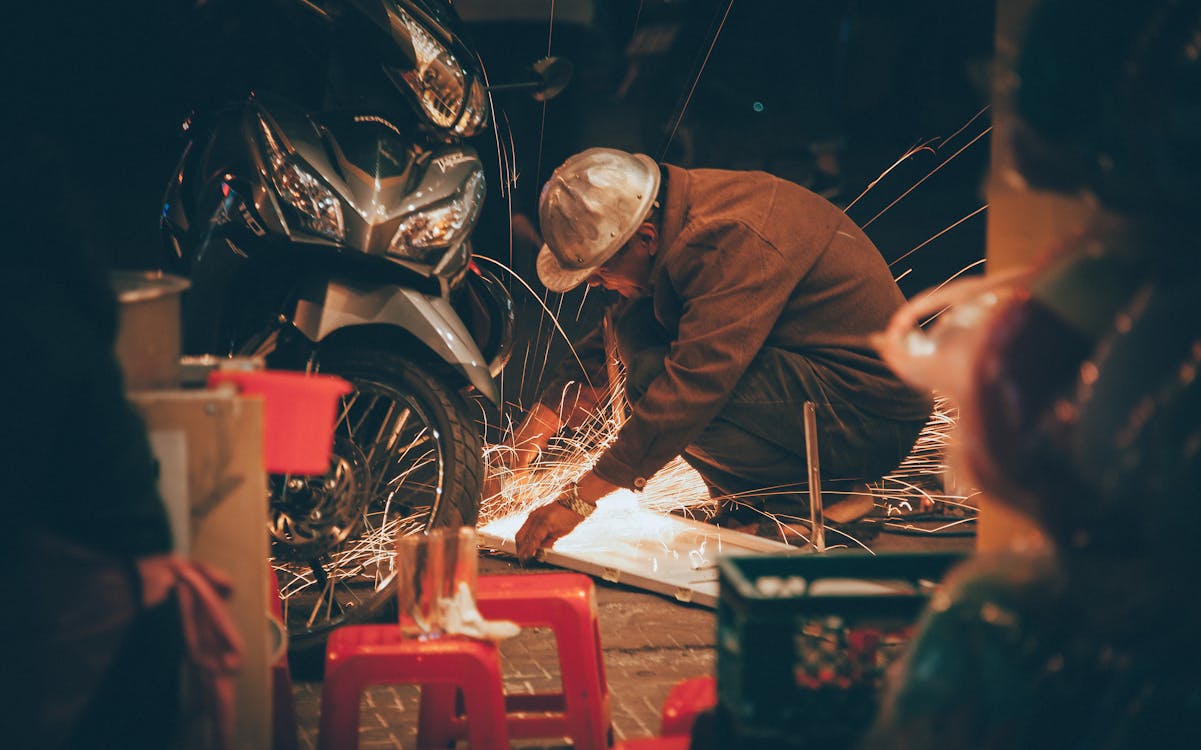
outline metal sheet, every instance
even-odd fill
[[[719,598],[717,565],[717,555],[810,554],[810,548],[793,546],[678,516],[637,508],[637,501],[611,497],[601,501],[596,512],[573,532],[559,540],[552,549],[540,551],[538,559],[548,564],[594,576],[607,581],[637,587],[690,603],[715,607]],[[509,554],[515,554],[514,536],[527,514],[522,513],[485,524],[479,531],[483,546]]]

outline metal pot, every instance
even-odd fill
[[[180,304],[182,292],[191,284],[184,278],[156,271],[115,271],[110,273],[110,284],[119,303],[119,321],[116,354],[125,376],[127,390],[141,390],[178,387],[180,374],[181,334]]]

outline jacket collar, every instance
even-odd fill
[[[688,170],[669,164],[663,164],[667,185],[667,192],[662,206],[659,230],[659,245],[652,272],[653,279],[666,254],[675,244],[684,227],[688,215],[687,197],[689,193],[690,176]]]
[[[690,176],[687,170],[668,164],[663,164],[667,180],[667,192],[664,206],[662,208],[660,232],[660,250],[665,250],[673,245],[681,232],[685,223],[687,214],[686,196],[688,195]]]

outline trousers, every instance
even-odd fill
[[[901,421],[878,417],[855,406],[853,395],[836,392],[822,376],[821,367],[800,353],[764,346],[738,382],[727,404],[681,456],[705,481],[712,496],[753,495],[770,488],[796,492],[809,486],[804,433],[804,405],[807,400],[815,404],[819,465],[824,489],[845,490],[877,480],[895,468],[912,448],[926,420]],[[626,393],[632,405],[664,370],[671,338],[654,317],[650,299],[631,302],[614,326],[619,357],[626,370]]]

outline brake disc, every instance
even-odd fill
[[[339,436],[334,443],[330,470],[321,476],[303,476],[291,475],[272,478],[272,499],[269,526],[275,557],[294,561],[306,561],[321,557],[334,551],[359,529],[369,500],[370,470],[363,452],[353,441]]]

